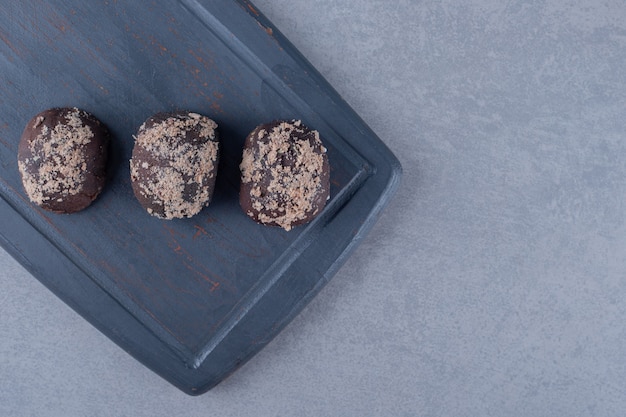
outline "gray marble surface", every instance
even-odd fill
[[[200,397],[187,397],[142,366],[70,310],[6,254],[0,250],[0,416],[616,416],[626,411],[626,5],[623,1],[509,1],[257,0],[256,4],[310,60],[401,160],[405,171],[401,189],[371,233],[327,287],[266,349],[215,389]]]

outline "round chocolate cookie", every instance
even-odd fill
[[[107,129],[92,115],[76,108],[53,108],[39,113],[29,121],[21,137],[18,148],[18,166],[26,194],[32,202],[47,210],[59,213],[74,213],[87,207],[99,195],[106,181],[106,164],[109,135]]]
[[[139,202],[151,215],[164,219],[183,218],[190,217],[198,213],[209,204],[214,190],[218,164],[219,148],[217,125],[214,121],[197,113],[177,112],[173,113],[159,113],[147,119],[138,130],[130,162],[131,180],[134,193]]]
[[[330,183],[330,170],[325,148],[322,144],[318,132],[305,126],[298,120],[276,121],[258,126],[248,136],[245,142],[242,161],[240,165],[241,173],[240,204],[246,214],[259,223],[276,226],[289,230],[294,226],[309,222],[323,209],[329,197]]]

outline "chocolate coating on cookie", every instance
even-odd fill
[[[106,164],[109,135],[105,126],[91,114],[76,108],[53,108],[39,113],[29,121],[22,135],[18,148],[18,166],[26,194],[31,201],[44,209],[59,213],[73,213],[88,207],[96,198],[106,183]]]
[[[151,215],[164,219],[183,218],[190,217],[198,213],[209,204],[214,190],[219,156],[219,147],[217,130],[217,124],[209,118],[196,113],[182,112],[159,113],[149,118],[138,130],[130,162],[132,188],[136,197],[140,203]]]
[[[295,226],[309,222],[323,209],[329,197],[330,181],[330,172],[326,149],[322,144],[318,132],[305,126],[298,120],[276,121],[258,126],[248,136],[245,142],[242,161],[240,165],[241,173],[240,204],[243,210],[254,220],[263,224],[281,227],[288,231]]]

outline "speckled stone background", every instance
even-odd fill
[[[626,413],[626,4],[622,1],[518,1],[256,0],[256,4],[308,58],[398,156],[404,167],[403,185],[375,228],[333,280],[290,326],[262,352],[222,384],[202,397],[187,397],[139,364],[59,301],[6,254],[0,250],[0,414],[4,416],[616,416]]]

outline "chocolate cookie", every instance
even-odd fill
[[[318,132],[305,126],[298,120],[276,121],[258,126],[248,136],[245,142],[242,161],[240,165],[241,173],[240,204],[246,214],[259,223],[276,226],[289,230],[294,226],[309,222],[323,209],[329,197],[330,183],[330,170],[325,148],[322,144]]]
[[[79,211],[90,205],[100,193],[106,181],[106,164],[109,135],[107,129],[92,115],[76,108],[53,108],[39,113],[29,121],[22,135],[18,148],[18,166],[26,194],[32,202],[47,210],[60,213],[71,213]]]
[[[219,152],[217,125],[214,121],[197,113],[177,112],[173,113],[159,113],[149,118],[138,130],[130,162],[132,188],[136,197],[140,203],[151,215],[164,219],[183,218],[192,216],[200,212],[210,202],[214,189],[217,171]]]

